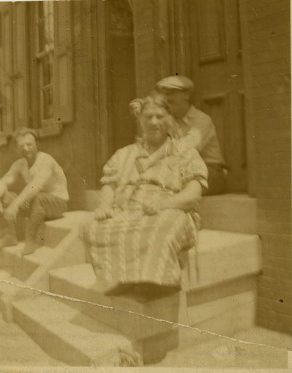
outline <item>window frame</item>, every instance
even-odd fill
[[[12,79],[13,75],[13,66],[12,29],[12,8],[11,4],[3,4],[1,8],[1,20],[0,24],[1,30],[1,41],[0,56],[1,64],[2,68],[0,73],[1,85],[1,104],[0,102],[1,110],[2,120],[0,131],[0,146],[8,144],[8,139],[12,134],[14,130],[14,121],[12,108],[9,113],[9,106],[12,107],[12,102],[8,105],[4,100],[3,102],[3,97],[5,97],[6,87],[10,87],[11,91],[11,101],[13,101],[13,83]],[[9,55],[10,60],[8,66],[9,64],[9,69],[6,73],[6,56],[4,55]],[[8,17],[8,32],[4,29],[6,28],[5,17]],[[10,114],[11,123],[7,124],[8,119]],[[7,45],[7,38],[3,35],[8,35],[9,40]]]
[[[42,103],[40,82],[42,78],[41,77],[41,67],[39,64],[42,58],[49,54],[52,50],[43,51],[39,51],[38,47],[39,43],[39,23],[38,10],[39,2],[29,4],[30,10],[29,16],[30,32],[30,42],[31,46],[30,53],[31,69],[33,73],[31,75],[31,93],[33,105],[32,106],[32,122],[34,125],[33,127],[39,132],[40,136],[51,134],[49,133],[55,134],[56,130],[49,130],[54,129],[55,125],[54,112],[54,96],[53,99],[53,116],[45,120],[42,116]],[[54,84],[54,70],[53,68],[52,87]],[[56,131],[59,133],[61,128]],[[39,124],[38,126],[35,124]]]
[[[59,135],[64,125],[73,122],[74,107],[73,102],[73,54],[72,47],[73,43],[72,24],[73,17],[72,8],[72,2],[53,2],[53,15],[54,19],[53,28],[54,41],[59,40],[53,47],[54,53],[52,59],[52,79],[49,86],[52,91],[52,108],[53,116],[47,119],[42,118],[42,108],[41,88],[40,84],[41,76],[41,68],[38,61],[52,51],[48,50],[39,53],[38,47],[39,43],[38,12],[39,2],[4,4],[0,4],[1,27],[0,64],[4,66],[6,51],[10,52],[10,57],[8,77],[0,70],[0,87],[3,95],[8,85],[11,90],[10,115],[12,119],[8,130],[6,124],[8,113],[8,108],[4,101],[0,100],[0,110],[2,114],[3,122],[0,129],[0,146],[7,144],[9,138],[16,129],[24,125],[35,128],[39,133],[41,137]],[[9,14],[8,22],[9,28],[8,41],[4,40],[5,29],[3,14]],[[23,106],[17,111],[13,109],[13,105],[19,105],[16,100],[24,99]],[[17,42],[18,35],[22,35],[22,31],[24,35],[18,46]],[[17,4],[22,4],[17,10],[21,13],[16,14]],[[17,24],[18,16],[21,20],[21,25]],[[22,28],[20,32],[16,27]],[[20,48],[15,51],[15,47]]]

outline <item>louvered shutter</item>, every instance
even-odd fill
[[[12,17],[13,23],[13,72],[12,76],[13,86],[13,100],[14,122],[16,128],[18,128],[27,125],[28,115],[28,80],[27,47],[28,43],[27,36],[27,3],[23,2],[13,3],[13,13]]]
[[[54,4],[54,92],[53,90],[54,98],[54,112],[55,120],[60,123],[70,123],[73,119],[73,98],[72,75],[72,8],[71,1],[55,1]]]
[[[12,107],[13,109],[13,77],[12,54],[12,4],[8,4],[2,8],[2,39],[3,43],[2,52],[2,68],[1,97],[3,118],[2,129],[4,133],[8,133],[12,132],[14,128]]]

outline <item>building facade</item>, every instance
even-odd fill
[[[192,78],[195,84],[193,103],[211,116],[216,126],[222,149],[229,169],[228,192],[249,194],[257,199],[258,213],[258,231],[263,243],[263,274],[259,280],[258,319],[262,325],[287,332],[292,332],[292,295],[291,211],[290,124],[290,49],[289,0],[85,0],[77,1],[2,3],[0,7],[0,68],[1,85],[0,108],[0,175],[5,171],[16,155],[11,135],[17,128],[26,125],[36,128],[41,136],[41,148],[54,156],[65,170],[69,183],[72,210],[83,207],[82,191],[96,188],[103,164],[116,149],[133,142],[137,126],[127,110],[129,101],[150,91],[156,81],[166,75],[183,74]]]

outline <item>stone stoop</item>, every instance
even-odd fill
[[[52,257],[54,253],[54,249],[48,246],[42,246],[36,250],[33,254],[22,256],[22,252],[24,247],[24,243],[22,242],[16,246],[12,246],[4,248],[2,254],[2,266],[8,270],[12,275],[18,278],[22,281],[25,281],[35,270],[37,268],[48,261]]]
[[[71,214],[61,219],[46,222],[42,234],[43,239],[39,242],[45,246],[40,246],[33,254],[22,256],[22,252],[25,244],[21,242],[14,246],[7,247],[2,249],[0,255],[0,275],[2,280],[9,281],[10,283],[4,282],[0,283],[0,308],[6,321],[12,321],[12,305],[13,299],[25,296],[27,292],[22,288],[27,287],[33,287],[48,290],[48,272],[50,268],[54,268],[68,264],[72,264],[84,262],[85,258],[85,253],[78,239],[79,229],[79,225],[89,214],[81,212],[77,215],[75,215],[73,220]],[[19,285],[17,287],[10,282]]]
[[[150,301],[145,302],[137,301],[134,296],[127,295],[123,296],[107,296],[103,294],[103,290],[99,284],[91,264],[86,263],[68,267],[66,267],[50,271],[50,291],[59,294],[82,300],[82,303],[77,302],[73,302],[72,306],[93,319],[104,324],[126,336],[132,341],[137,350],[143,357],[144,363],[161,359],[168,350],[178,346],[178,334],[176,330],[173,334],[173,325],[166,322],[156,320],[162,320],[178,322],[179,318],[180,293]]]
[[[248,234],[223,231],[218,231],[206,229],[202,229],[199,233],[198,238],[198,247],[190,250],[182,254],[183,270],[182,274],[183,278],[183,289],[190,290],[199,287],[205,286],[254,273],[259,273],[261,266],[261,243],[259,237],[254,234]]]
[[[179,293],[146,303],[140,303],[128,297],[113,297],[105,296],[91,265],[87,263],[56,269],[50,271],[50,291],[59,294],[83,300],[82,304],[73,302],[73,306],[88,316],[105,324],[125,335],[142,351],[144,363],[151,363],[160,359],[171,349],[191,343],[198,343],[206,338],[210,338],[210,334],[203,333],[147,318],[149,316],[157,319],[180,323],[215,333],[220,333],[228,335],[254,326],[256,297],[256,277],[261,268],[258,236],[238,233],[202,230],[199,234],[199,245],[196,251],[197,271],[189,271],[188,266],[194,266],[194,256],[183,270],[184,277],[188,278],[188,287]],[[114,308],[109,310],[86,302],[96,303]],[[185,295],[185,305],[181,302]]]
[[[214,284],[210,286],[196,287],[186,293],[187,303],[187,324],[194,329],[180,329],[180,340],[179,347],[181,348],[199,344],[210,340],[216,336],[232,336],[236,333],[253,327],[255,326],[256,308],[256,296],[257,274],[251,274],[242,277],[231,279]]]
[[[248,196],[247,194],[238,194],[229,193],[220,195],[203,197],[200,204],[200,214],[202,222],[202,229],[219,230],[242,233],[255,234],[257,233],[256,213],[257,205],[256,199]],[[99,200],[99,190],[87,190],[85,194],[85,210],[92,211],[98,206]]]
[[[256,199],[244,194],[233,194],[232,193],[220,195],[203,197],[200,206],[200,214],[202,222],[202,228],[204,229],[219,230],[242,233],[257,234],[257,204]]]
[[[244,195],[225,195],[203,198],[201,215],[203,228],[199,233],[199,243],[197,249],[192,249],[182,255],[182,282],[183,290],[174,295],[143,303],[129,297],[105,296],[90,264],[86,262],[86,255],[84,247],[78,237],[78,227],[91,216],[91,212],[85,211],[68,212],[63,219],[46,223],[44,247],[27,258],[20,266],[16,264],[19,259],[17,252],[20,248],[6,248],[0,277],[76,299],[71,301],[65,299],[33,294],[30,290],[15,293],[10,285],[0,283],[0,309],[5,309],[7,302],[6,291],[9,296],[10,313],[12,304],[13,318],[48,354],[70,365],[114,365],[113,360],[120,359],[122,351],[127,365],[135,360],[134,365],[139,365],[139,360],[134,351],[140,354],[146,364],[161,360],[169,350],[186,345],[196,344],[212,337],[212,333],[230,335],[254,326],[256,295],[256,278],[261,269],[260,251],[261,247],[259,239],[255,232],[255,200]],[[91,192],[86,200],[92,211],[96,205],[97,197],[96,192]],[[181,323],[196,329],[178,327],[174,323]],[[106,309],[93,304],[106,305]],[[110,340],[118,342],[111,345]],[[6,290],[2,291],[2,284]],[[156,322],[152,317],[160,320]],[[174,324],[161,321],[170,321]]]
[[[133,365],[139,363],[138,356],[136,358],[131,342],[125,337],[106,327],[100,323],[81,314],[68,304],[62,303],[50,296],[42,295],[39,295],[13,303],[13,314],[15,322],[46,352],[51,356],[72,366],[112,366],[116,365],[121,366],[123,359],[133,360]]]

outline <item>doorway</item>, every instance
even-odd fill
[[[94,72],[96,119],[96,161],[99,177],[101,176],[102,168],[105,163],[114,152],[116,150],[129,144],[133,143],[136,132],[136,124],[129,111],[129,102],[136,97],[135,76],[134,37],[132,12],[128,0],[112,0],[108,1],[92,1],[93,15],[93,36]]]
[[[100,158],[104,163],[114,150],[133,142],[136,131],[136,126],[128,111],[128,104],[136,95],[136,86],[153,86],[156,81],[164,76],[177,73],[189,76],[195,83],[193,102],[197,107],[210,115],[215,125],[226,163],[229,169],[227,192],[246,193],[248,188],[248,168],[247,159],[251,158],[247,151],[246,104],[243,77],[243,56],[239,0],[159,0],[149,3],[142,0],[135,0],[132,5],[129,0],[98,1],[97,13],[98,37],[97,49],[99,54],[98,65],[99,96],[97,102],[99,109],[100,146],[103,150]]]
[[[197,107],[211,116],[216,128],[219,140],[229,172],[227,184],[227,192],[247,192],[247,169],[245,107],[245,97],[243,84],[242,47],[239,4],[238,0],[188,0],[189,13],[190,49],[190,73],[195,85],[194,102]]]

